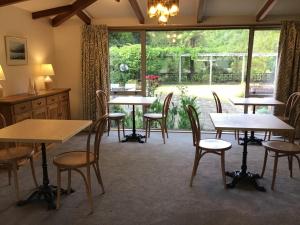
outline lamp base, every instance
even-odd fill
[[[45,82],[45,89],[48,90],[52,90],[53,88],[53,82]]]
[[[4,96],[4,91],[2,85],[0,83],[0,98],[3,98]]]

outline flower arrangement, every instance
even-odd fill
[[[146,78],[147,90],[147,96],[154,96],[155,89],[159,86],[159,80],[160,76],[156,75],[146,75],[145,78]]]

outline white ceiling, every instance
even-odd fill
[[[255,16],[266,0],[206,0],[205,10],[204,15],[208,17],[235,16]],[[90,16],[95,19],[108,18],[126,18],[135,17],[135,15],[128,0],[120,0],[119,3],[114,0],[99,0],[86,9],[86,10]],[[277,2],[269,14],[271,16],[300,16],[300,0],[277,0]],[[18,7],[33,12],[46,9],[60,6],[73,3],[74,0],[31,0],[20,3],[14,5]],[[180,13],[179,17],[193,16],[196,17],[198,0],[180,0]],[[138,0],[141,10],[146,18],[147,0]]]

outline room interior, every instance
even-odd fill
[[[31,119],[50,120],[47,124],[37,124],[38,129],[24,123],[22,143],[14,146],[21,153],[24,145],[32,149],[10,166],[2,165],[0,149],[0,216],[7,224],[220,224],[299,224],[299,176],[300,162],[297,155],[300,151],[299,142],[299,94],[287,104],[291,93],[300,93],[300,40],[300,5],[298,0],[187,0],[171,1],[169,8],[179,2],[177,14],[169,12],[165,19],[156,12],[150,16],[150,4],[158,1],[132,0],[0,0],[0,113],[4,115],[5,122],[1,123],[0,135],[1,147],[5,149],[4,143],[12,143],[19,136],[13,128],[10,133],[1,133],[3,129]],[[199,47],[184,43],[177,37],[199,36],[198,44],[215,31],[215,37],[228,31],[232,32],[223,40],[244,35],[246,39],[230,45],[242,46],[224,54],[220,51],[193,53],[191,49]],[[174,75],[179,81],[169,81],[171,73],[166,66],[155,70],[148,58],[151,47],[164,49],[164,43],[158,41],[164,34],[169,48],[189,46],[189,51],[176,54],[172,50],[158,54],[156,63],[161,66],[159,57],[173,57],[168,65],[176,64]],[[18,174],[18,200],[27,198],[31,192],[48,178],[48,183],[61,187],[67,187],[67,191],[57,192],[49,198],[45,194],[42,202],[34,200],[23,206],[16,204],[15,170]],[[122,83],[113,74],[124,74],[131,69],[131,58],[121,65],[116,56],[118,52],[133,44],[138,44],[138,75]],[[258,93],[260,81],[253,82],[254,64],[259,57],[269,60],[264,73],[272,76],[270,84],[263,86],[263,93]],[[63,157],[68,157],[68,151],[88,149],[97,153],[80,155],[91,164],[91,168],[79,174],[72,171],[72,186],[66,185],[71,182],[71,169],[83,166],[75,158],[69,157],[67,167]],[[231,57],[232,68],[226,65],[226,79],[238,79],[224,82],[214,77],[215,66],[221,57]],[[181,80],[201,73],[201,66],[206,68],[208,89],[197,89],[196,84],[200,79],[181,84]],[[258,184],[249,172],[249,182],[226,183],[238,177],[238,173],[230,174],[224,171],[248,170],[259,174]],[[244,116],[229,124],[220,124],[218,115],[211,114],[239,113]],[[242,123],[248,120],[247,112],[252,115],[262,116],[255,128],[234,125],[236,121]],[[272,98],[272,101],[253,103],[237,102],[232,97]],[[13,58],[12,43],[24,45],[24,58]],[[268,142],[268,138],[280,142],[289,142],[282,152]],[[133,39],[138,35],[137,43],[122,42],[123,34],[132,34]],[[56,127],[52,119],[72,122],[59,124],[52,136],[42,137]],[[144,114],[151,105],[156,103],[157,97],[160,102],[160,110]],[[248,144],[247,138],[254,138],[254,129],[256,136],[266,141],[258,144]],[[257,46],[273,46],[276,51],[257,52]],[[269,36],[261,37],[259,45],[257,39],[259,31],[275,32]],[[195,119],[193,112],[187,110],[188,103],[195,107],[200,119]],[[190,100],[185,106],[175,108],[182,100],[181,95]],[[109,97],[104,101],[95,93],[100,89]],[[228,74],[237,67],[239,78],[231,78]],[[200,139],[214,139],[215,146],[202,142],[201,148]],[[129,96],[149,98],[132,103]],[[31,139],[30,132],[39,137],[34,143]],[[168,115],[173,118],[175,125],[169,125]],[[270,119],[259,113],[266,109]],[[121,139],[132,132],[124,144]],[[182,121],[180,111],[184,114],[186,125]],[[212,91],[216,91],[221,98],[213,96]],[[198,92],[198,98],[192,102],[192,97]],[[159,80],[158,88],[150,89]],[[170,102],[165,98],[172,91]],[[276,181],[274,177],[275,163],[277,172]],[[117,73],[113,63],[114,59],[117,63]],[[167,91],[159,93],[164,85]],[[289,108],[293,115],[286,114]],[[207,46],[214,46],[213,40]],[[264,192],[257,191],[263,186]]]

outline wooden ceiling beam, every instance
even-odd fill
[[[138,20],[140,24],[144,24],[145,23],[145,19],[143,14],[141,10],[137,1],[138,0],[129,0],[129,2]]]
[[[268,14],[274,6],[276,4],[277,0],[267,0],[260,10],[259,11],[256,16],[256,21],[258,22],[263,20]]]
[[[197,17],[197,23],[199,23],[203,22],[205,12],[206,0],[198,0],[198,4]]]
[[[77,11],[77,16],[84,22],[88,25],[92,24],[91,23],[91,19],[85,12],[81,11],[79,11],[78,13]]]
[[[20,3],[18,2],[29,1],[27,0],[0,0],[0,7],[7,6],[13,4]]]
[[[44,17],[51,16],[59,14],[68,12],[72,10],[72,5],[64,5],[66,6],[62,6],[53,8],[40,11],[34,12],[32,14],[32,18],[35,19],[41,18]]]
[[[60,25],[70,18],[75,15],[80,11],[84,9],[90,5],[97,1],[98,0],[78,0],[72,4],[72,8],[69,12],[63,13],[59,15],[52,19],[52,26],[55,27],[59,26]]]

